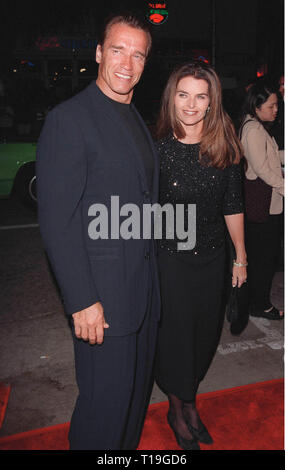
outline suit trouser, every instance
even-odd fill
[[[76,338],[73,331],[75,358],[76,375],[79,393],[71,421],[69,437],[70,443],[70,449],[108,450],[135,449],[138,445],[153,381],[153,361],[156,341],[157,321],[152,319],[151,307],[149,307],[139,331],[130,335],[114,337],[106,336],[102,345],[92,345]]]

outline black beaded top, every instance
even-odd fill
[[[184,219],[188,224],[187,208],[188,204],[196,204],[196,246],[191,250],[181,251],[197,258],[203,255],[209,255],[223,246],[225,241],[225,227],[224,216],[243,212],[241,169],[240,165],[233,164],[223,170],[206,165],[206,158],[199,160],[199,152],[200,144],[183,144],[171,135],[155,143],[160,159],[160,193],[159,202],[161,206],[168,203],[173,205],[180,204],[186,204]],[[181,241],[175,235],[175,239],[166,239],[164,226],[163,237],[158,243],[159,248],[173,253],[177,252],[177,242]]]

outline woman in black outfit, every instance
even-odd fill
[[[158,138],[157,147],[161,163],[160,188],[160,204],[184,204],[186,220],[188,204],[196,204],[196,246],[191,250],[179,250],[177,243],[182,241],[178,238],[168,239],[165,224],[162,238],[159,242],[159,263],[162,304],[162,320],[160,325],[156,363],[156,382],[169,398],[168,422],[175,434],[178,444],[184,449],[199,449],[198,441],[212,443],[212,438],[199,416],[195,403],[195,399],[199,384],[206,374],[217,348],[224,315],[222,307],[225,267],[225,222],[236,251],[232,282],[240,287],[246,279],[246,254],[244,244],[244,230],[243,207],[241,194],[240,145],[229,117],[223,110],[221,102],[221,88],[219,80],[213,69],[205,64],[194,62],[181,67],[172,73],[164,91],[158,126]]]

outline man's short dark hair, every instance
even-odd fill
[[[147,56],[149,54],[151,47],[152,43],[152,39],[150,30],[147,23],[138,15],[131,12],[127,12],[125,13],[117,14],[113,14],[108,17],[105,21],[100,35],[98,39],[98,43],[103,47],[105,41],[107,37],[112,26],[116,24],[124,24],[128,26],[132,27],[136,29],[139,29],[145,32],[148,38]]]

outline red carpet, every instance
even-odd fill
[[[201,444],[201,450],[284,450],[284,380],[280,379],[214,392],[199,395],[197,402],[200,414],[212,435],[215,441],[213,445],[209,446]],[[0,439],[0,450],[64,450],[69,448],[67,439],[69,423],[54,426],[5,437]],[[146,419],[140,443],[138,450],[181,450],[177,444],[175,438],[166,421],[166,416],[168,404],[164,402],[150,405]]]
[[[4,383],[0,383],[0,428],[1,428],[4,418],[8,401],[10,393],[11,388],[10,385]]]

